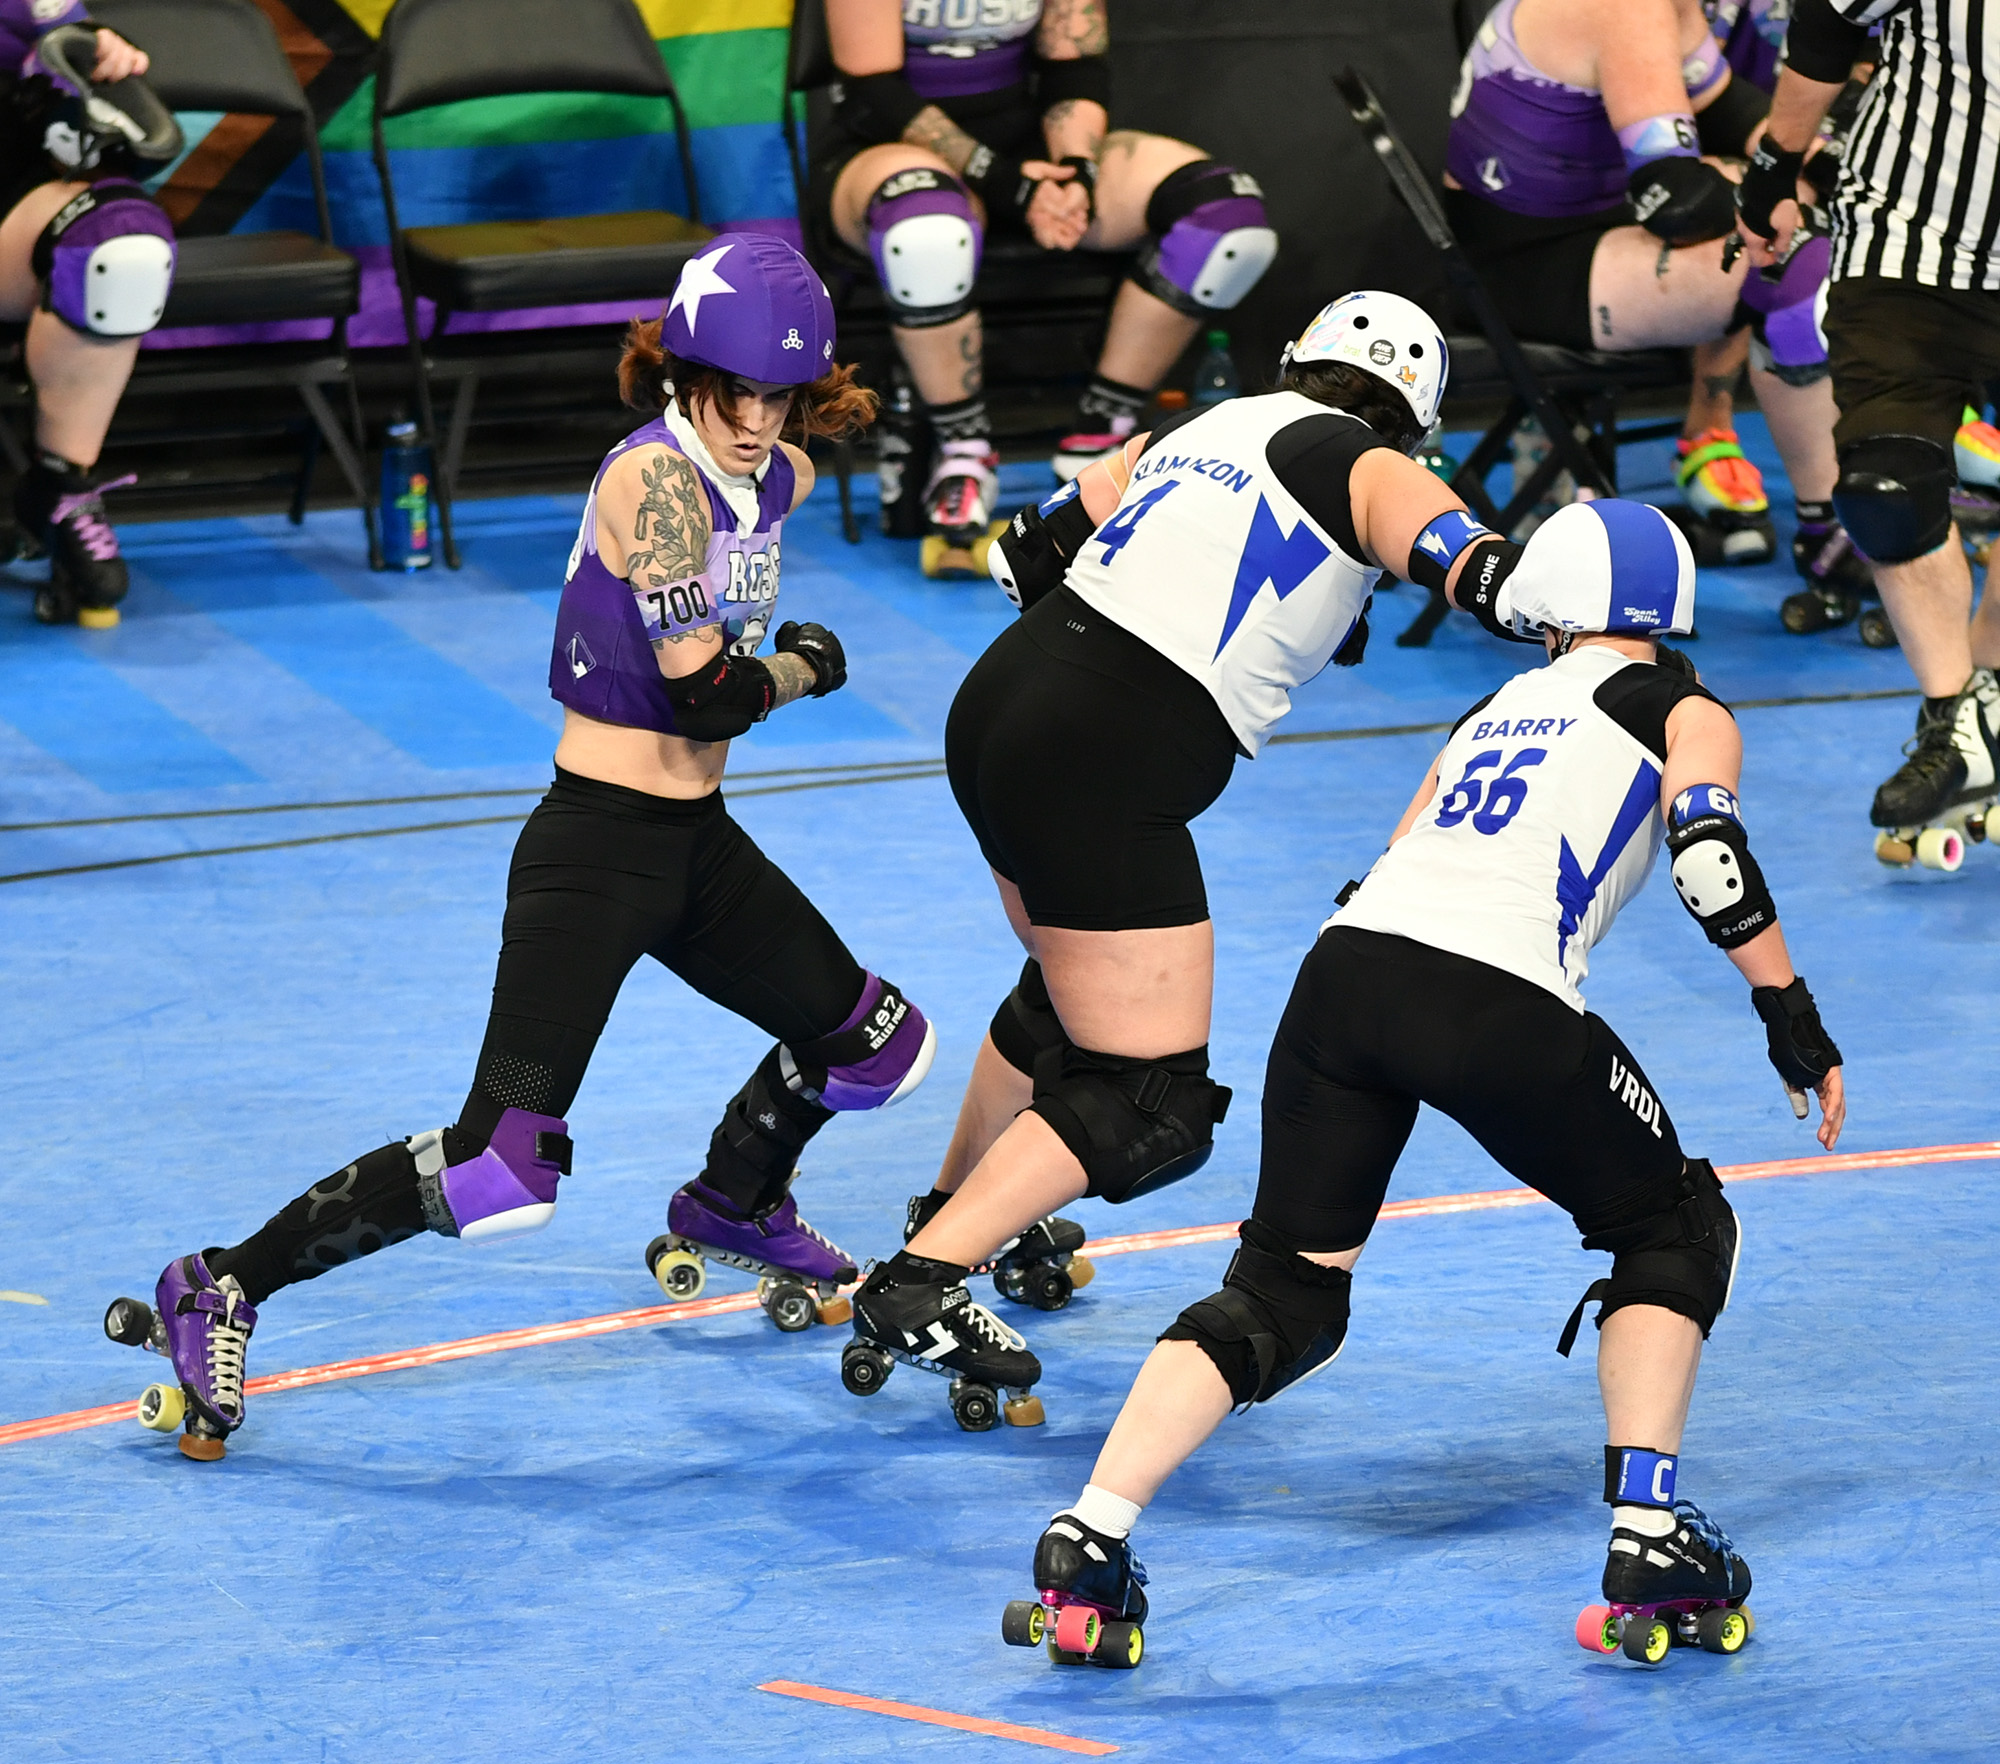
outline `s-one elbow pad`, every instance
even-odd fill
[[[1681,791],[1673,800],[1666,843],[1676,891],[1711,943],[1726,950],[1741,946],[1777,923],[1776,909],[1760,869],[1750,851],[1737,800],[1729,789],[1706,783]]]

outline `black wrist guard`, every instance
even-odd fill
[[[1689,245],[1724,237],[1736,229],[1736,185],[1719,170],[1694,157],[1668,156],[1640,165],[1628,179],[1628,204],[1637,223],[1672,246]]]
[[[692,741],[712,742],[737,738],[768,715],[776,698],[775,683],[765,662],[753,657],[731,657],[725,650],[697,673],[664,681],[678,734]]]
[[[1753,987],[1751,1001],[1766,1028],[1770,1061],[1787,1087],[1796,1091],[1814,1090],[1842,1061],[1841,1054],[1824,1027],[1803,977],[1796,977],[1787,987]]]
[[[1080,183],[1086,194],[1089,217],[1094,220],[1096,213],[1095,195],[1098,175],[1097,161],[1082,155],[1070,155],[1063,158],[1059,163],[1075,172],[1075,182]]]
[[[1036,180],[1024,176],[1021,161],[999,155],[983,144],[978,144],[960,175],[962,179],[984,202],[990,222],[997,222],[1003,213],[1018,217],[1024,215],[1036,187]]]
[[[1059,60],[1036,60],[1038,100],[1044,115],[1060,104],[1077,101],[1095,102],[1108,113],[1110,106],[1111,80],[1108,56],[1097,54]]]
[[[780,626],[774,636],[774,649],[777,653],[797,655],[811,665],[816,683],[808,696],[825,697],[846,684],[847,671],[843,647],[835,634],[822,624],[788,621]]]
[[[1804,153],[1777,149],[1766,136],[1750,158],[1747,172],[1737,191],[1738,212],[1743,227],[1764,240],[1774,236],[1773,211],[1784,200],[1796,200],[1796,188]]]
[[[1468,548],[1452,597],[1459,608],[1471,614],[1491,635],[1512,642],[1541,644],[1541,637],[1518,634],[1497,613],[1497,603],[1501,587],[1517,566],[1525,550],[1521,545],[1496,535],[1477,540]]]
[[[848,132],[871,145],[899,141],[911,121],[929,102],[917,94],[901,70],[852,78],[843,77],[832,85],[831,92],[835,112]]]
[[[989,551],[989,571],[1008,598],[1023,612],[1062,584],[1071,561],[1095,529],[1079,493],[1068,496],[1045,517],[1039,506],[1031,504],[1016,513]]]

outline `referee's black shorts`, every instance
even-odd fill
[[[1909,280],[1865,276],[1840,279],[1830,284],[1825,322],[1835,400],[1840,412],[1834,435],[1837,446],[1884,434],[1916,435],[1950,448],[1966,407],[1982,407],[1988,383],[2000,378],[2000,293],[1931,287]]]
[[[1106,931],[1199,924],[1209,916],[1201,867],[1188,825],[1214,802],[1228,783],[1238,748],[1233,734],[1207,689],[1149,645],[1062,588],[1039,602],[992,644],[971,670],[954,700],[945,729],[950,787],[990,867],[1017,886],[1031,923],[1057,928]]]
[[[1253,1213],[1303,1251],[1330,1252],[1359,1247],[1369,1235],[1422,1102],[1455,1119],[1507,1172],[1572,1213],[1602,1215],[1626,1194],[1679,1176],[1684,1159],[1672,1122],[1627,1047],[1597,1015],[1576,1012],[1550,991],[1497,967],[1407,939],[1335,924],[1323,933],[1303,964],[1271,1049],[1264,1091],[1261,1172]]]

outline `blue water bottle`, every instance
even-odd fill
[[[420,440],[416,424],[405,420],[389,425],[382,460],[380,512],[385,567],[410,571],[429,567],[432,562],[431,490],[433,481],[431,449]]]
[[[1230,352],[1230,339],[1226,332],[1217,329],[1206,334],[1208,347],[1198,363],[1191,392],[1191,403],[1197,407],[1209,407],[1234,398],[1240,393],[1240,380]]]

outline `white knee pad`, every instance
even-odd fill
[[[1248,293],[1273,262],[1278,246],[1278,234],[1266,225],[1234,228],[1215,240],[1187,290],[1195,302],[1214,311],[1233,309]]]
[[[176,247],[166,213],[133,182],[108,178],[92,185],[61,208],[36,242],[32,266],[46,284],[46,306],[73,328],[87,334],[115,338],[141,336],[159,324],[172,285]]]
[[[868,211],[870,249],[892,319],[901,326],[920,328],[948,323],[967,312],[980,261],[982,239],[967,194],[954,178],[919,166],[894,175],[875,192]]]

